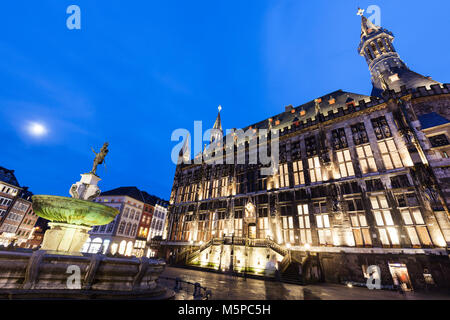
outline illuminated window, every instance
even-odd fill
[[[223,177],[221,180],[221,187],[220,196],[223,197],[229,196],[228,191],[228,179],[227,177]]]
[[[243,211],[241,210],[237,210],[235,211],[234,226],[234,235],[238,237],[242,237],[243,235]]]
[[[305,184],[304,174],[303,169],[303,163],[300,159],[299,161],[294,161],[293,164],[294,183],[294,185],[301,185]]]
[[[340,175],[342,178],[355,175],[352,162],[351,159],[350,152],[347,148],[347,150],[337,151],[336,153],[337,159]]]
[[[279,187],[281,188],[285,187],[289,187],[289,181],[288,164],[286,163],[284,164],[279,165],[279,170],[278,174],[279,178]]]
[[[398,205],[403,221],[406,226],[407,232],[413,246],[417,247],[424,246],[431,246],[432,242],[429,233],[422,215],[418,201],[414,193],[408,193],[404,194],[397,194],[396,197]]]
[[[320,163],[319,158],[317,155],[316,157],[310,158],[308,160],[308,164],[309,172],[312,184],[313,183],[322,181],[322,175]]]
[[[318,231],[319,240],[319,244],[324,245],[331,245],[333,242],[331,229],[328,212],[326,202],[315,202],[313,205],[316,219],[316,223]]]
[[[203,199],[208,199],[210,195],[209,189],[210,187],[210,181],[205,181],[203,184]]]
[[[369,144],[365,145],[356,147],[356,150],[362,173],[364,174],[374,172],[378,171],[377,170],[377,169],[373,154],[371,148]]]
[[[400,168],[404,166],[399,155],[399,153],[393,139],[389,139],[382,141],[378,142],[378,145],[380,149],[381,155],[382,158],[385,166],[388,170],[396,168]]]
[[[217,198],[218,196],[219,181],[220,180],[217,179],[213,180],[212,193],[212,198]]]
[[[264,239],[269,235],[269,229],[268,212],[268,208],[264,207],[265,208],[258,208],[258,226],[259,238]]]
[[[350,217],[352,226],[352,230],[356,246],[372,246],[372,241],[370,235],[369,228],[364,210],[361,199],[352,199],[346,201],[348,206],[348,210]]]
[[[284,242],[285,243],[295,243],[295,235],[293,221],[292,211],[292,207],[290,206],[283,206],[282,208],[281,206],[282,230]]]
[[[371,196],[370,200],[372,207],[372,211],[374,215],[379,232],[381,241],[384,246],[399,245],[399,240],[398,233],[395,227],[387,200],[384,195],[379,195],[377,196]]]
[[[297,210],[299,223],[300,235],[300,243],[303,244],[311,244],[312,242],[311,232],[310,227],[310,221],[308,205],[306,204],[302,204],[297,206]]]

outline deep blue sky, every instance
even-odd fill
[[[107,171],[99,168],[101,190],[133,185],[167,199],[173,182],[174,167],[170,159],[171,149],[177,144],[170,141],[172,130],[179,128],[193,129],[193,120],[203,120],[205,126],[213,126],[219,103],[223,106],[222,121],[224,128],[243,127],[283,111],[286,104],[298,105],[338,89],[369,94],[371,87],[368,67],[356,51],[360,34],[360,18],[355,15],[358,5],[366,9],[371,3],[381,6],[383,26],[394,32],[396,49],[411,69],[442,82],[450,82],[448,27],[450,1],[275,1],[271,0],[237,1],[99,1],[85,0],[23,1],[2,1],[0,8],[0,165],[15,170],[20,183],[29,187],[36,194],[68,195],[70,185],[79,179],[79,174],[90,170],[93,158],[92,147],[98,150],[105,140],[110,142],[110,152],[107,158]],[[66,29],[66,9],[71,3],[81,6],[82,29],[73,31]],[[29,136],[23,128],[30,121],[42,122],[49,128],[48,136],[38,139]]]

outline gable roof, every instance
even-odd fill
[[[9,184],[20,188],[20,186],[17,179],[14,174],[14,170],[10,170],[0,166],[0,180]]]
[[[449,123],[450,121],[444,117],[440,115],[435,112],[431,112],[431,113],[424,114],[418,117],[422,127],[422,129],[426,129],[430,128]]]
[[[128,196],[139,201],[152,205],[160,204],[160,205],[164,206],[167,201],[164,200],[156,196],[150,194],[145,191],[140,191],[137,187],[133,186],[126,187],[121,187],[117,188],[107,191],[101,193],[100,196]]]

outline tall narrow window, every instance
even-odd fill
[[[300,237],[300,243],[304,245],[305,244],[311,244],[312,242],[311,230],[310,223],[309,211],[308,206],[307,204],[301,204],[297,206],[297,210],[299,223]]]
[[[295,241],[295,235],[293,222],[292,207],[290,206],[283,206],[279,209],[281,209],[282,231],[284,242],[285,243],[294,243]]]
[[[265,207],[263,208],[259,208],[258,211],[258,228],[259,238],[264,239],[269,235],[268,215],[268,209],[269,208]]]
[[[367,222],[366,217],[362,203],[362,199],[356,199],[346,200],[348,207],[348,212],[350,216],[352,226],[352,230],[356,246],[362,247],[363,246],[372,246],[372,241],[370,235],[369,227]]]
[[[384,165],[385,165],[386,169],[391,170],[389,169],[399,168],[403,167],[403,164],[396,146],[393,139],[386,139],[388,140],[380,141],[378,142],[378,146],[379,146]]]
[[[342,178],[355,175],[351,158],[350,153],[351,152],[347,149],[345,150],[341,150],[336,152],[337,159],[339,171]]]
[[[407,193],[405,194],[396,194],[397,203],[403,220],[407,230],[408,235],[410,239],[411,243],[414,247],[427,246],[432,246],[432,242],[426,225],[421,212],[419,204],[417,198],[414,193]]]
[[[383,195],[379,195],[375,196],[371,196],[370,199],[374,215],[380,236],[381,241],[384,246],[399,245],[399,240],[398,233],[394,225],[391,213],[386,197]]]
[[[235,211],[234,224],[234,236],[241,237],[243,236],[243,211],[241,210],[237,210]]]
[[[303,169],[303,162],[300,160],[293,162],[293,167],[294,181],[294,185],[301,185],[305,184],[304,174]]]
[[[279,187],[281,188],[285,187],[289,187],[289,181],[288,164],[286,163],[284,164],[280,164],[279,167],[279,173],[278,171],[279,179]]]
[[[329,218],[328,211],[326,206],[326,202],[314,202],[314,211],[315,215],[319,239],[319,244],[324,245],[333,245],[332,233]]]
[[[360,146],[356,147],[356,150],[362,173],[364,174],[374,172],[378,171],[377,170],[377,169],[373,154],[371,148],[369,144],[368,144],[364,146]]]
[[[322,175],[320,162],[318,156],[314,156],[316,157],[310,158],[308,159],[308,163],[309,173],[311,180],[312,183],[322,181]]]

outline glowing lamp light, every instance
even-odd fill
[[[31,136],[39,137],[45,135],[47,132],[47,128],[42,124],[35,122],[33,122],[29,124],[28,129],[29,134],[33,135]]]
[[[286,243],[286,247],[287,249],[291,248],[291,244],[290,243]]]
[[[306,243],[304,246],[305,249],[308,250],[310,249],[310,244]]]

